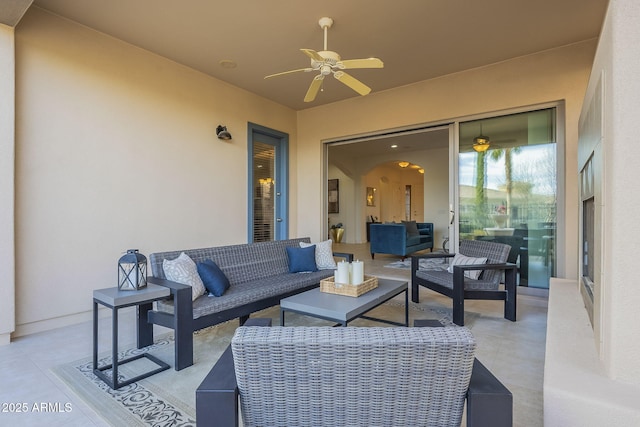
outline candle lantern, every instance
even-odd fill
[[[118,286],[119,290],[130,290],[134,291],[146,287],[147,283],[146,275],[147,267],[147,260],[145,256],[139,253],[137,249],[129,249],[126,254],[121,257],[118,262]]]

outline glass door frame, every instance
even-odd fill
[[[288,150],[289,140],[289,135],[282,132],[249,122],[248,127],[247,149],[248,167],[248,177],[247,234],[248,242],[253,242],[254,236],[254,225],[253,196],[256,190],[254,181],[253,166],[254,156],[253,158],[254,142],[262,138],[261,142],[275,146],[275,183],[274,190],[276,197],[274,205],[274,221],[275,227],[273,236],[274,240],[287,240],[289,233],[289,214],[288,210],[289,202],[289,154]]]
[[[557,248],[554,252],[556,269],[554,277],[566,277],[566,245],[564,235],[566,231],[566,211],[565,207],[566,193],[565,163],[566,153],[565,130],[565,105],[563,101],[557,101],[504,110],[482,113],[456,118],[451,125],[452,129],[450,133],[450,184],[450,208],[453,207],[455,217],[449,235],[449,252],[457,252],[459,244],[459,149],[460,123],[530,112],[546,109],[555,108],[556,114],[555,120],[556,156],[556,213],[557,223],[555,244]]]

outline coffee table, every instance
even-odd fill
[[[358,297],[353,297],[322,292],[317,288],[280,300],[280,325],[285,326],[285,312],[289,311],[309,316],[337,322],[339,326],[346,326],[349,321],[360,318],[401,326],[409,326],[408,301],[408,282],[406,281],[378,278],[378,287]],[[369,317],[364,314],[403,292],[405,293],[405,322],[401,323],[388,320]]]

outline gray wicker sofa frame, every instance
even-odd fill
[[[196,390],[196,421],[198,426],[237,427],[240,419],[239,406],[247,417],[245,425],[291,426],[295,425],[332,426],[409,425],[414,426],[459,425],[466,400],[466,426],[471,427],[510,427],[513,422],[513,398],[511,392],[485,367],[473,356],[474,340],[466,328],[456,326],[444,327],[436,320],[416,320],[414,326],[427,328],[331,328],[309,333],[309,328],[267,328],[273,331],[258,331],[264,328],[253,328],[252,332],[240,331]],[[282,360],[285,374],[273,376],[261,361],[265,361]],[[244,326],[271,326],[271,319],[252,318]],[[291,402],[288,409],[282,409],[283,402]],[[238,364],[240,378],[236,377],[236,360]],[[242,397],[240,389],[250,393]],[[338,394],[345,390],[347,398]],[[356,400],[349,406],[347,399]],[[307,342],[300,345],[300,337]],[[314,398],[309,399],[307,393],[313,394]],[[314,367],[316,359],[321,363]]]
[[[289,273],[288,260],[286,247],[299,247],[300,242],[310,243],[309,237],[284,240],[165,252],[153,253],[149,255],[151,275],[147,278],[148,282],[169,288],[171,292],[169,299],[157,301],[155,310],[148,306],[141,307],[138,312],[138,331],[144,330],[144,324],[150,323],[160,325],[174,330],[175,344],[175,371],[193,365],[193,333],[204,328],[237,318],[242,326],[252,313],[280,304],[281,299],[319,286],[319,281],[333,275],[333,270],[321,270],[310,273]],[[183,251],[196,263],[211,259],[218,265],[230,281],[230,288],[220,297],[204,295],[192,301],[190,286],[167,280],[163,270],[163,261],[177,258]],[[138,334],[138,349],[153,343],[153,334]],[[344,258],[349,261],[353,260],[352,254],[334,252],[334,256]]]

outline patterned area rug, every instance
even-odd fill
[[[135,349],[135,345],[131,345],[128,350],[120,352],[119,359],[142,352],[148,352],[169,364],[172,368],[114,391],[93,374],[91,356],[56,367],[52,371],[108,423],[115,426],[171,426],[180,427],[195,426],[195,391],[230,342],[237,325],[237,319],[199,331],[194,337],[194,365],[180,371],[173,370],[174,343],[172,333],[155,339],[154,345],[141,350]],[[444,324],[451,324],[451,310],[441,307],[410,303],[410,321],[417,319],[438,319]],[[404,300],[393,299],[370,312],[371,316],[400,322],[404,320]],[[149,368],[147,358],[119,367],[119,375],[130,377]],[[325,321],[291,313],[287,317],[287,325],[330,325]],[[253,317],[271,317],[274,325],[279,324],[279,306],[255,314]],[[349,324],[353,326],[385,326],[382,324],[363,319],[357,319]],[[99,355],[99,365],[110,363],[110,353]],[[471,326],[475,319],[468,314],[466,318],[467,326]]]

